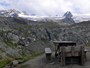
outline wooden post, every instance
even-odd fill
[[[55,56],[57,59],[57,46],[55,46]]]
[[[59,45],[58,52],[58,58],[60,62],[61,60],[60,61],[61,57],[60,47]]]
[[[85,61],[85,57],[84,46],[81,46],[81,65],[84,65]]]
[[[59,45],[57,44],[56,43],[55,50],[55,56],[57,59],[58,55],[59,47],[58,49]]]
[[[71,46],[71,55],[74,56],[74,48],[75,47]]]
[[[61,47],[61,65],[64,66],[65,64],[65,47]]]

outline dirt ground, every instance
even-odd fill
[[[86,52],[88,53],[85,55],[87,55],[87,59],[84,66],[81,66],[77,64],[70,65],[62,66],[64,67],[61,66],[59,61],[57,60],[59,59],[55,59],[54,56],[53,56],[51,61],[47,61],[46,58],[45,54],[42,55],[36,58],[26,62],[23,64],[21,64],[25,66],[25,68],[90,68],[90,52]],[[87,49],[90,50],[90,48]]]

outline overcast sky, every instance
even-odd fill
[[[61,15],[67,11],[70,11],[74,14],[90,14],[90,0],[0,0],[0,9],[17,9],[23,11],[25,11],[30,14],[41,15],[46,15],[50,16]]]

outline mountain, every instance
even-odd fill
[[[7,18],[11,17],[10,21],[13,20],[13,19],[17,21],[18,20],[19,21],[19,23],[23,23],[23,22],[27,24],[29,24],[29,22],[25,22],[27,20],[27,21],[32,21],[33,23],[39,23],[42,22],[42,23],[46,23],[49,22],[50,23],[50,22],[54,22],[57,23],[58,25],[67,25],[71,23],[64,22],[64,21],[62,21],[63,18],[62,17],[48,17],[48,16],[37,16],[35,15],[35,16],[28,15],[25,11],[23,12],[22,11],[16,10],[15,9],[10,9],[10,10],[0,10],[0,17],[7,17]],[[67,18],[65,19],[66,20]],[[22,19],[22,18],[24,18]],[[5,20],[3,19],[3,20]],[[25,19],[23,20],[23,19]],[[22,22],[22,21],[24,21]],[[14,18],[13,17],[14,17]],[[19,18],[18,17],[19,17]],[[1,19],[2,19],[2,18]],[[18,18],[18,19],[17,18]],[[21,21],[22,20],[22,21]],[[69,21],[69,20],[68,20]],[[9,22],[8,23],[9,23]]]
[[[40,22],[44,22],[44,23],[48,21],[49,22],[55,22],[63,25],[70,24],[74,22],[71,17],[72,17],[72,16],[71,12],[66,12],[64,15],[64,17],[53,17],[43,16],[39,16],[33,15],[35,16],[31,15],[28,15],[24,10],[23,12],[18,10],[12,9],[8,10],[0,10],[0,16],[3,17],[19,17],[24,19],[31,20],[37,22],[35,21]]]
[[[68,11],[62,16],[65,18],[72,18],[73,16],[71,12],[69,11]]]
[[[63,22],[70,24],[74,24],[75,22],[72,17],[73,17],[72,13],[69,11],[67,11],[63,16],[63,20],[62,18]]]
[[[43,16],[32,15],[26,14],[28,13],[24,11],[20,11],[15,9],[10,9],[8,10],[0,10],[0,17],[18,17],[30,20],[35,21],[40,21],[38,22],[42,21],[45,22],[49,21],[58,22],[63,22],[63,24],[71,24],[78,23],[83,21],[87,21],[90,20],[90,14],[85,14],[87,15],[83,14],[74,15],[69,11],[68,11],[61,17],[56,17],[58,16],[53,17]]]
[[[64,21],[64,22],[71,23],[79,23],[85,21],[90,21],[90,14],[76,14],[78,15],[75,14],[71,15],[73,14],[69,11],[68,11],[63,15],[64,19],[63,17]]]
[[[0,10],[0,16],[5,17],[18,17],[20,15],[18,14],[26,15],[26,13],[25,12],[21,12],[21,11],[13,9],[8,9],[10,10]]]

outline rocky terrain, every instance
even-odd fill
[[[53,45],[52,41],[57,40],[62,40],[75,41],[78,42],[76,43],[80,45],[82,44],[86,45],[90,45],[90,21],[87,21],[79,23],[75,23],[70,25],[66,24],[62,21],[57,22],[49,21],[38,21],[40,22],[36,21],[28,20],[17,17],[0,17],[0,60],[7,58],[11,58],[15,59],[22,58],[24,56],[30,55],[34,53],[43,53],[45,47],[49,47],[53,50],[54,45]]]

